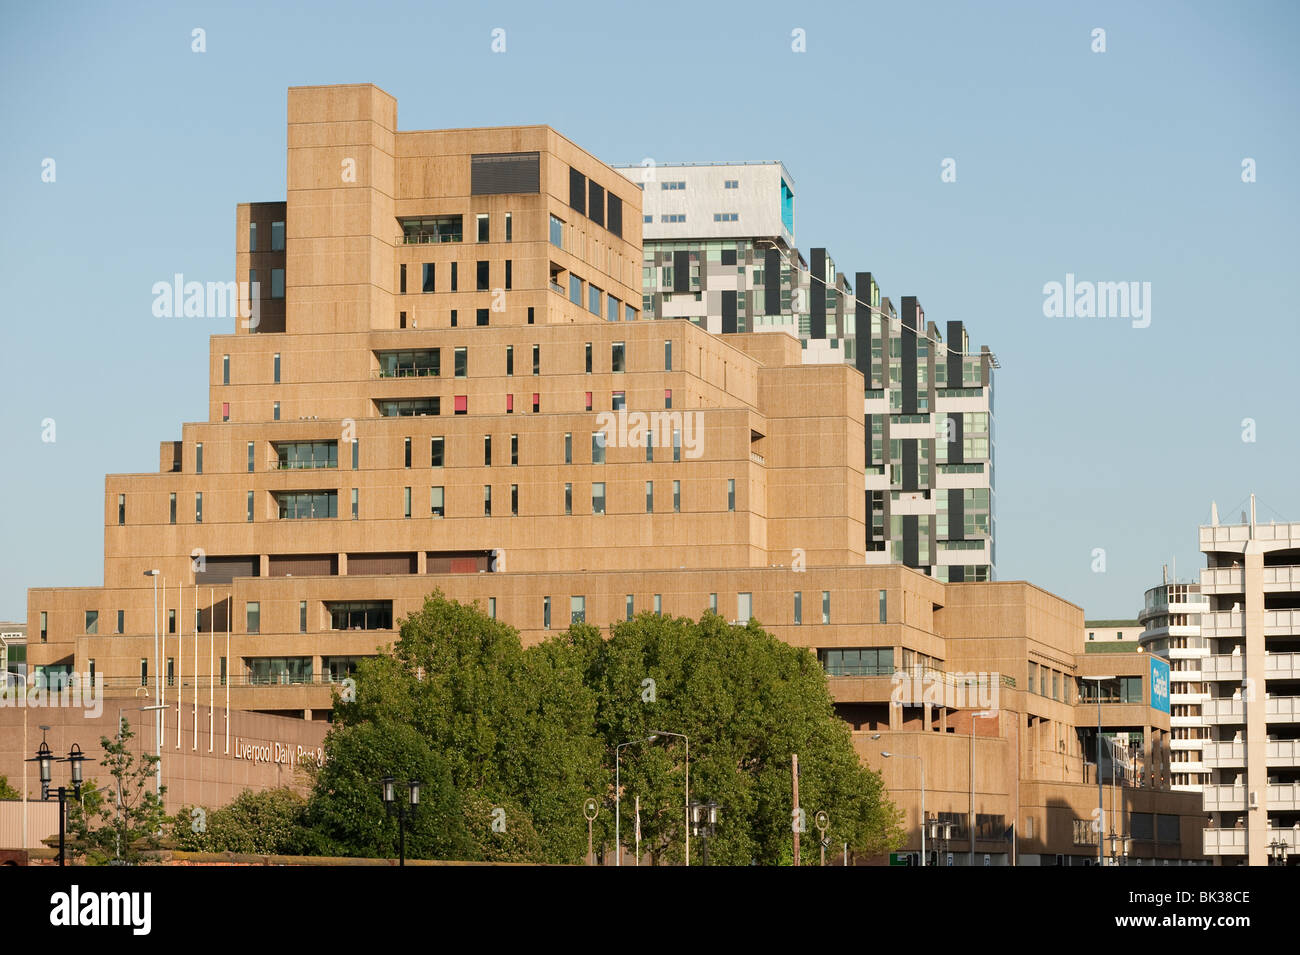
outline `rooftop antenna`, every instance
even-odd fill
[[[1163,578],[1162,582],[1165,584],[1169,584],[1168,566],[1167,564],[1162,566],[1162,574]]]
[[[1216,501],[1212,500],[1211,505],[1211,526],[1219,526],[1219,519],[1217,505]]]
[[[1256,505],[1255,494],[1251,492],[1250,499],[1250,523],[1252,531],[1252,537],[1256,522]]]

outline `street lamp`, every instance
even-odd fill
[[[35,756],[25,762],[37,762],[41,784],[41,797],[43,801],[49,799],[52,779],[52,762],[71,762],[71,778],[73,786],[74,798],[80,799],[83,777],[82,763],[87,759],[78,744],[73,743],[67,757],[55,757],[43,736],[50,727],[42,726],[43,738]],[[66,786],[59,786],[56,791],[59,803],[59,866],[65,866],[66,802],[68,790]]]
[[[882,758],[895,758],[916,759],[920,765],[920,779],[921,783],[920,794],[920,864],[923,868],[926,864],[925,843],[926,831],[924,765],[923,758],[919,755],[896,754],[888,752],[882,752]]]
[[[685,865],[689,867],[690,863],[690,839],[691,831],[689,781],[689,738],[684,734],[658,730],[652,732],[651,740],[657,736],[670,736],[682,738],[685,742],[685,796],[686,822],[685,847]]]
[[[703,802],[696,802],[689,804],[690,828],[701,838],[703,846],[703,865],[708,866],[708,841],[715,833],[719,812],[719,806],[715,801]]]
[[[1098,866],[1104,865],[1103,844],[1102,832],[1104,827],[1103,786],[1101,770],[1101,748],[1102,744],[1101,731],[1102,722],[1101,713],[1101,682],[1107,680],[1115,680],[1116,676],[1082,676],[1081,679],[1096,681],[1097,715],[1096,750],[1096,771],[1098,783],[1098,825],[1103,828],[1098,828]]]
[[[142,576],[153,577],[154,601],[154,632],[155,698],[157,703],[162,704],[161,663],[159,652],[158,584],[158,579],[161,572],[157,569],[151,569],[144,572]],[[161,748],[162,730],[162,707],[158,706],[155,718],[156,732],[156,755],[158,759],[156,767],[156,789],[157,795],[161,800],[162,776]]]
[[[652,741],[657,738],[657,734],[652,734],[647,737],[628,741],[616,745],[616,777],[615,796],[616,818],[616,867],[621,866],[621,843],[620,839],[621,833],[620,825],[621,821],[620,808],[621,795],[620,772],[620,763],[621,749],[631,745]]]
[[[399,866],[405,866],[404,837],[406,824],[408,819],[413,821],[419,804],[420,782],[415,779],[410,779],[407,784],[409,791],[409,804],[396,800],[396,780],[391,774],[381,779],[381,795],[389,819],[396,813],[399,826]]]

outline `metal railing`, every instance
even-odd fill
[[[404,234],[399,237],[396,244],[405,245],[437,244],[463,241],[463,232],[461,233],[422,233]]]

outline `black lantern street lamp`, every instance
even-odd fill
[[[1266,848],[1270,851],[1269,866],[1286,866],[1289,846],[1287,842],[1279,838],[1269,843]]]
[[[719,806],[715,801],[703,802],[690,802],[691,831],[693,835],[701,839],[702,847],[702,864],[708,866],[708,840],[715,834],[719,813]]]
[[[53,761],[71,763],[71,774],[74,798],[80,799],[83,780],[82,764],[88,759],[83,753],[79,745],[74,742],[67,757],[55,757],[44,738],[44,733],[43,738],[35,756],[25,761],[38,763],[39,774],[41,785],[41,799],[47,801],[50,797]],[[68,787],[60,786],[55,790],[59,803],[59,847],[58,866],[65,866],[66,806]],[[41,726],[42,731],[49,731],[49,726]]]
[[[381,792],[386,811],[390,818],[396,813],[399,827],[399,866],[405,865],[404,845],[405,828],[408,820],[413,820],[419,804],[421,782],[414,779],[408,781],[408,802],[398,801],[396,797],[396,778],[390,775],[381,778]]]

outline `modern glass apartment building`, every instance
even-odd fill
[[[806,259],[795,244],[794,180],[781,162],[623,166],[622,172],[642,189],[643,243],[641,315],[645,318],[688,320],[714,334],[786,332],[799,340],[804,364],[849,364],[862,372],[865,443],[864,507],[867,514],[865,545],[868,563],[902,562],[948,582],[994,580],[996,559],[994,457],[993,373],[998,361],[986,346],[973,353],[962,321],[949,321],[944,329],[927,320],[918,299],[904,296],[896,309],[871,272],[857,272],[852,283],[824,248],[811,248]]]

